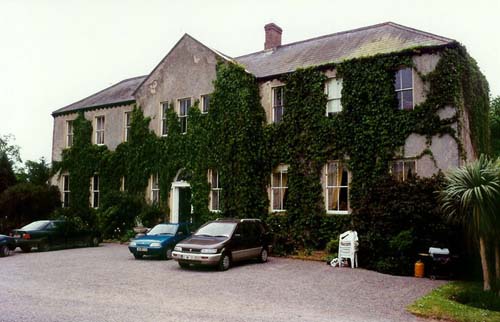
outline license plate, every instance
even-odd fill
[[[12,237],[16,238],[20,238],[21,236],[18,234],[16,234]]]
[[[191,260],[195,259],[195,257],[193,256],[186,255],[182,255],[182,259]]]
[[[137,247],[137,251],[142,252],[146,252],[149,250],[145,247]]]

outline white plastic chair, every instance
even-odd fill
[[[340,235],[339,241],[338,258],[339,263],[339,267],[342,267],[342,259],[350,259],[352,269],[353,268],[358,267],[358,258],[357,260],[358,245],[359,245],[357,233],[356,231],[346,231]]]

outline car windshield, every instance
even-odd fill
[[[200,236],[221,237],[229,237],[232,233],[236,225],[236,223],[230,223],[212,222],[200,228],[195,234],[195,236]]]
[[[149,235],[175,235],[177,231],[178,227],[178,225],[166,224],[160,224],[158,225],[157,225],[146,234]]]
[[[50,221],[35,221],[21,228],[21,230],[40,230],[45,228],[49,222]]]

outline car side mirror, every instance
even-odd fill
[[[237,238],[241,238],[241,234],[237,233],[233,235],[235,236],[233,237]]]

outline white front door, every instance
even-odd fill
[[[182,188],[190,187],[190,184],[186,181],[177,181],[172,183],[172,205],[170,217],[170,222],[173,223],[178,223],[179,221],[179,190]]]

